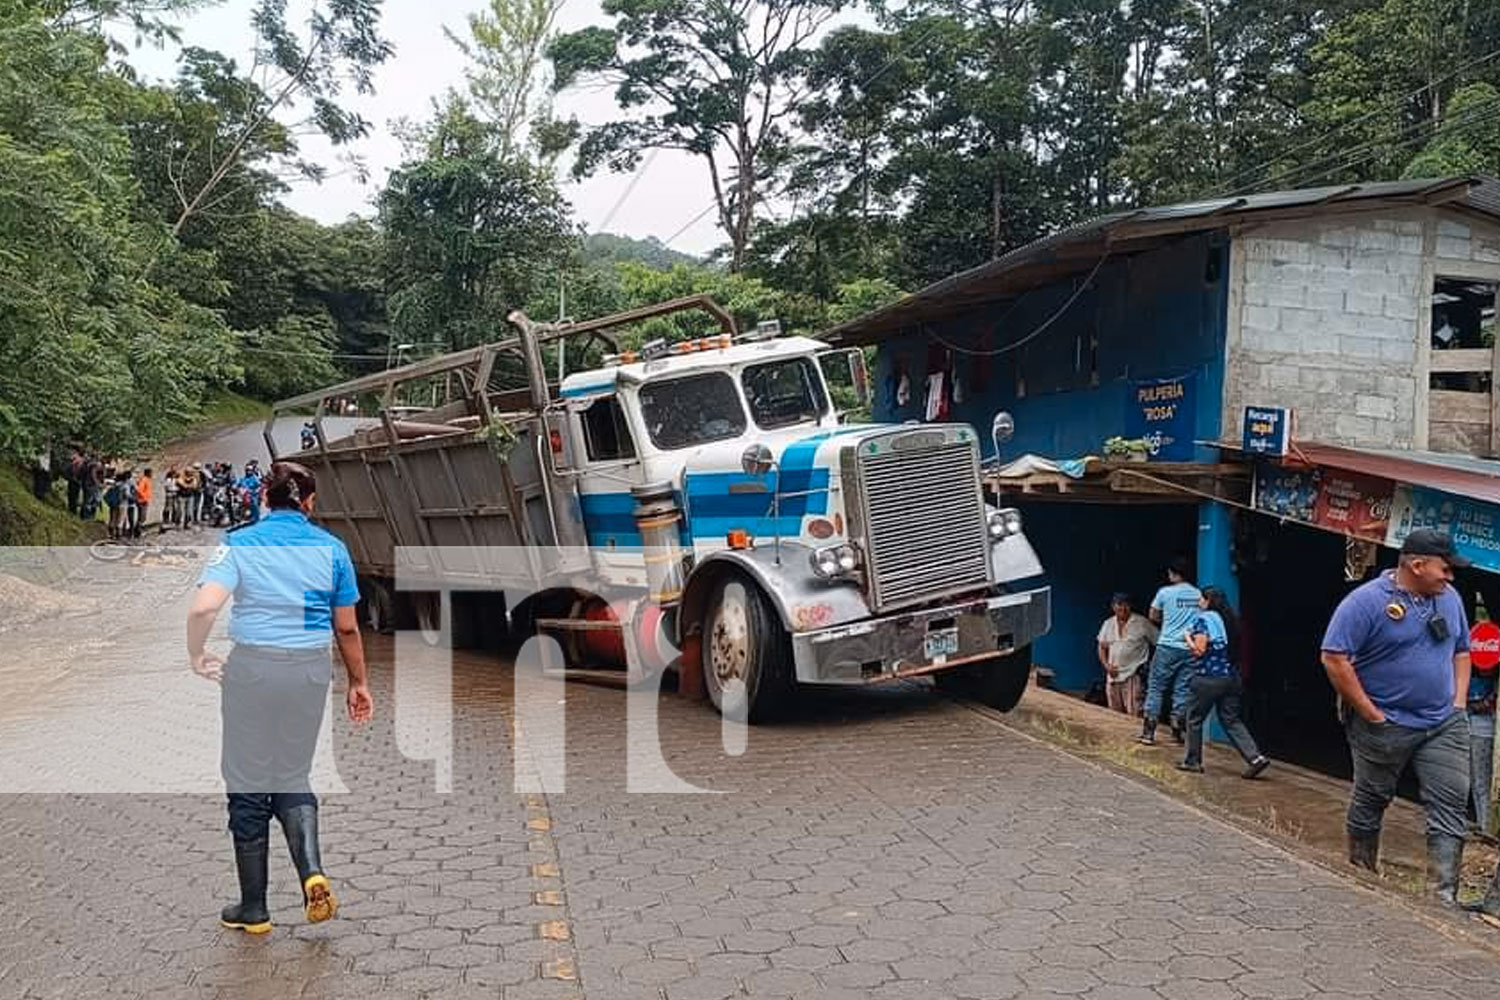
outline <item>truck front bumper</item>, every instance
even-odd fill
[[[816,684],[861,684],[930,673],[1009,653],[1028,646],[1050,629],[1050,588],[978,598],[955,604],[870,618],[825,629],[792,634],[797,681]]]

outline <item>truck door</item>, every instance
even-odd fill
[[[643,566],[640,534],[634,519],[634,501],[629,490],[644,482],[644,473],[626,409],[617,393],[589,396],[570,403],[579,450],[579,498],[585,531],[595,558],[602,565],[622,568]]]

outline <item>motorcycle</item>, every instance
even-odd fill
[[[229,492],[228,485],[219,481],[205,485],[201,519],[215,527],[222,527],[231,516]]]
[[[239,486],[229,487],[229,518],[232,525],[252,520],[254,500],[251,491],[247,488]]]

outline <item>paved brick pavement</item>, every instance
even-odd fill
[[[1443,935],[1379,897],[1133,785],[1003,729],[914,685],[822,700],[803,718],[752,732],[745,757],[722,756],[717,721],[704,707],[663,699],[665,756],[682,776],[724,795],[625,795],[620,692],[568,687],[567,790],[545,796],[512,793],[508,677],[499,664],[465,658],[457,668],[452,794],[438,794],[434,764],[401,758],[389,714],[360,732],[336,722],[331,745],[346,792],[325,799],[326,861],[344,902],[339,921],[305,926],[290,865],[278,855],[272,865],[274,933],[261,940],[219,930],[215,915],[234,887],[221,804],[214,794],[62,794],[0,797],[0,997],[321,998],[449,997],[710,1000],[732,997],[897,998],[1081,996],[1093,1000],[1338,997],[1475,998],[1493,992],[1500,961]],[[79,713],[100,681],[85,671],[29,698],[9,717],[0,698],[0,759],[43,760],[50,742],[80,754]],[[155,721],[141,753],[166,753],[173,730],[160,720],[195,706],[176,733],[203,740],[197,689],[149,684],[147,675],[177,667],[103,656],[113,675],[108,697]],[[118,754],[130,739],[100,732],[99,744]],[[390,671],[377,663],[377,695],[390,695]]]

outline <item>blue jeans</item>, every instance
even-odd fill
[[[1154,723],[1160,716],[1166,691],[1170,688],[1172,692],[1172,712],[1174,718],[1185,718],[1189,702],[1189,684],[1192,674],[1190,667],[1191,653],[1187,649],[1158,645],[1150,667],[1144,713],[1147,723]]]
[[[1493,747],[1496,729],[1496,718],[1494,714],[1479,714],[1469,713],[1471,773],[1471,796],[1475,811],[1477,825],[1481,832],[1493,833],[1492,805],[1490,795],[1493,771]]]
[[[1467,714],[1457,709],[1443,722],[1426,730],[1387,722],[1373,724],[1351,711],[1345,724],[1354,770],[1353,790],[1346,820],[1348,832],[1356,836],[1379,835],[1384,813],[1395,794],[1399,777],[1409,761],[1413,767],[1426,817],[1427,834],[1463,839],[1467,832],[1467,810],[1470,793],[1470,750]]]
[[[318,806],[318,800],[312,792],[266,793],[247,793],[231,792],[227,794],[228,826],[235,843],[250,843],[266,840],[269,835],[270,820],[274,815],[279,821],[290,809],[304,805]]]

